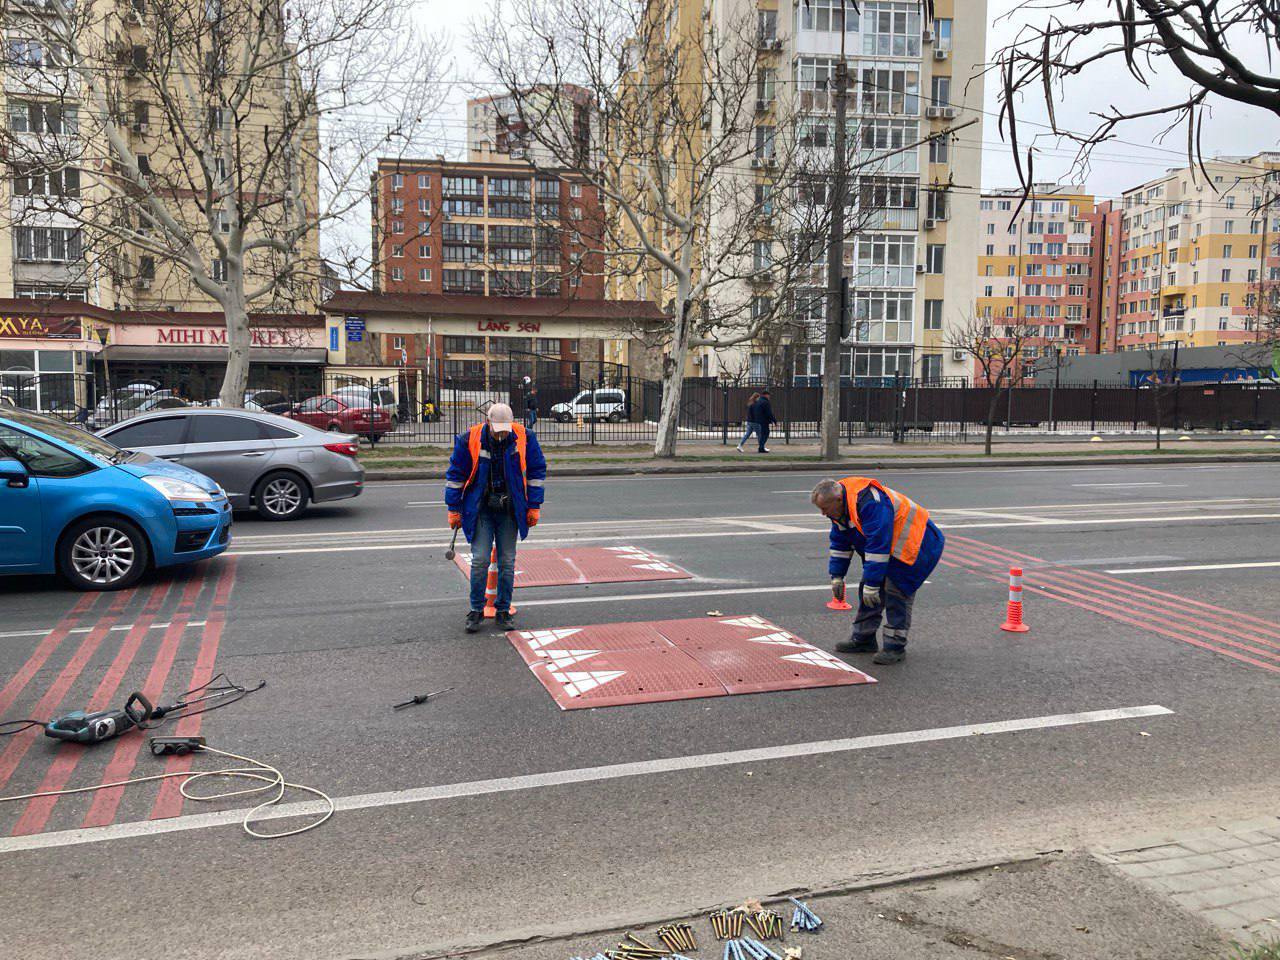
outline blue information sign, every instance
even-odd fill
[[[346,338],[348,342],[362,342],[365,329],[365,321],[363,317],[353,316],[346,316],[345,321]]]

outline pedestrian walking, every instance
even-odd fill
[[[487,574],[491,553],[496,547],[497,585],[495,626],[501,630],[511,629],[513,622],[510,607],[514,584],[517,538],[526,539],[529,529],[539,523],[547,464],[534,433],[514,423],[510,405],[495,402],[488,408],[486,421],[472,426],[466,434],[457,436],[446,475],[445,498],[450,529],[461,529],[471,546],[470,585],[470,608],[465,620],[466,633],[477,633],[483,620]]]
[[[753,392],[748,400],[747,413],[745,423],[745,432],[735,450],[740,453],[744,452],[744,445],[753,435],[758,436],[760,431],[760,424],[754,420],[757,402],[760,396],[759,392]]]
[[[755,419],[759,426],[759,453],[767,453],[772,452],[766,447],[771,428],[777,421],[772,409],[769,389],[761,389],[759,397],[756,401],[756,410]]]
[[[844,653],[874,653],[873,664],[896,664],[904,659],[915,595],[937,565],[946,541],[924,507],[871,478],[852,476],[839,481],[829,479],[819,482],[812,492],[810,501],[831,521],[829,563],[832,590],[837,599],[845,599],[845,579],[855,551],[863,563],[850,639],[836,644],[835,650]],[[876,641],[882,618],[886,619],[882,648]]]
[[[531,430],[535,427],[538,420],[539,408],[539,402],[536,384],[532,383],[529,378],[525,378],[525,396],[524,400],[526,409],[525,420],[526,427]]]

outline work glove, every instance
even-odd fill
[[[531,508],[527,510],[526,518],[528,527],[533,527],[537,525],[539,521],[540,515],[539,509]]]
[[[462,525],[462,516],[460,512],[456,512],[450,511],[448,514],[448,524],[451,529],[459,529]]]
[[[863,583],[861,586],[861,594],[860,598],[863,606],[870,608],[878,607],[881,602],[881,588],[878,584],[874,586]]]
[[[831,581],[831,585],[833,596],[836,601],[843,601],[846,593],[846,583],[844,578],[835,577]]]

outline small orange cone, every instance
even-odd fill
[[[1020,633],[1029,631],[1029,626],[1023,622],[1022,581],[1022,569],[1014,567],[1010,569],[1010,591],[1008,600],[1006,621],[1001,625],[1001,630]]]
[[[825,604],[828,609],[840,611],[846,611],[853,608],[844,598],[844,592],[842,589],[839,594],[834,595],[832,599]],[[835,591],[833,587],[833,595]]]
[[[492,549],[490,563],[488,569],[485,596],[485,605],[483,613],[484,618],[494,619],[496,615],[496,605],[498,569],[496,562],[496,546]],[[517,608],[512,603],[509,608],[509,612],[514,614]]]

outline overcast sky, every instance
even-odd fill
[[[485,78],[468,51],[471,18],[490,7],[495,0],[421,0],[421,15],[424,28],[447,34],[451,41],[452,61],[441,119],[441,152],[457,157],[465,153],[464,105],[467,97],[484,88]],[[1185,162],[1185,131],[1178,131],[1157,142],[1162,123],[1149,121],[1125,125],[1116,133],[1120,139],[1096,148],[1085,183],[1093,193],[1107,198]],[[1075,130],[1092,129],[1091,112],[1113,104],[1123,110],[1145,109],[1171,95],[1182,96],[1188,84],[1179,76],[1155,78],[1152,90],[1145,90],[1130,77],[1120,60],[1093,69],[1082,89],[1072,91],[1055,107],[1059,126]],[[1218,101],[1205,125],[1204,148],[1207,154],[1245,154],[1280,147],[1280,119],[1257,109]],[[996,116],[998,109],[996,85],[987,83],[983,138],[983,186],[1013,186],[1017,181],[1008,147],[1001,141]],[[1047,13],[1031,9],[1026,0],[989,0],[987,58],[1015,36],[1019,27],[1031,20],[1043,20]],[[1075,147],[1042,139],[1043,152],[1036,159],[1036,180],[1055,181],[1070,176]],[[1029,123],[1048,120],[1041,105],[1029,102],[1020,114],[1020,137],[1046,131]],[[977,138],[972,129],[960,135],[971,142],[964,149],[977,149]],[[1246,54],[1251,46],[1261,57],[1262,48],[1245,38],[1239,38]],[[956,8],[970,8],[974,0],[960,0]],[[1106,0],[1095,0],[1105,16]],[[1033,0],[1039,5],[1052,5],[1053,0]]]

